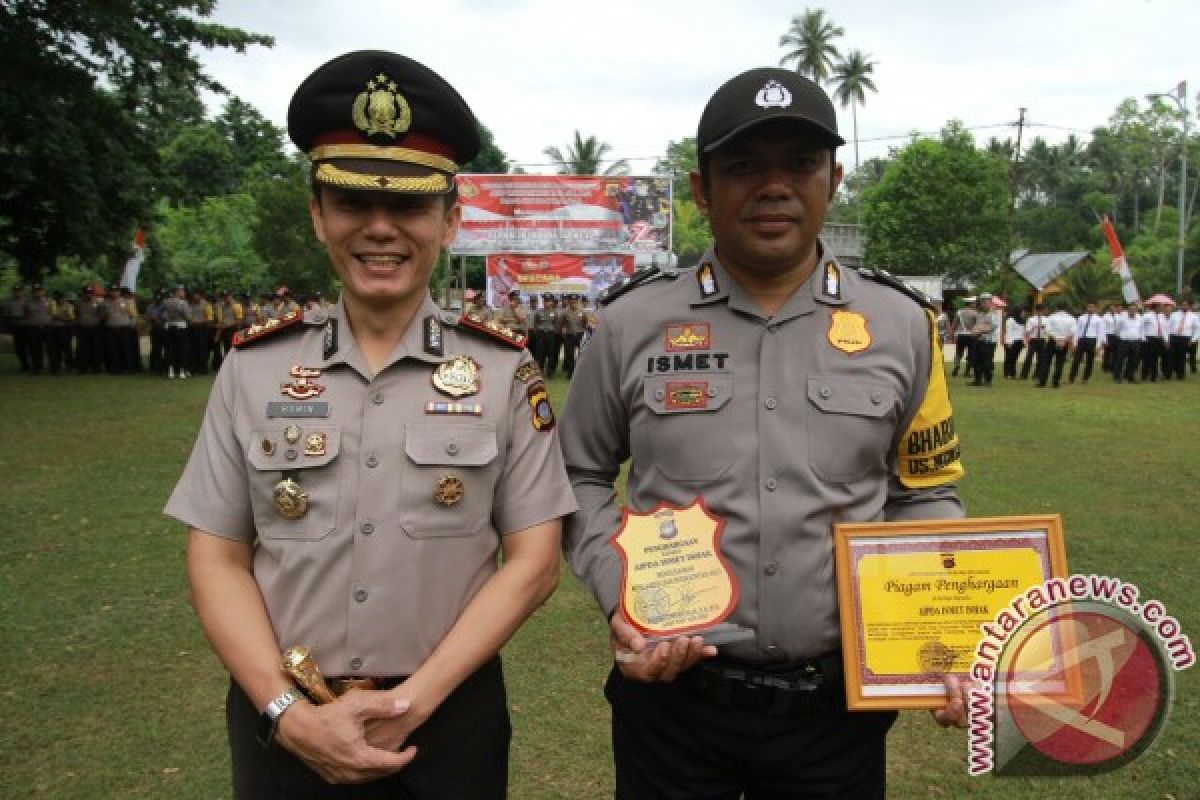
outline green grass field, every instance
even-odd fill
[[[207,647],[186,601],[181,527],[159,513],[187,458],[210,382],[123,377],[23,377],[8,356],[0,358],[0,731],[0,798],[221,798],[230,796],[222,714],[226,675]],[[1094,378],[1092,384],[1051,391],[1003,381],[990,391],[953,387],[968,476],[961,489],[972,515],[1061,512],[1071,570],[1120,576],[1161,601],[1200,646],[1200,546],[1196,524],[1200,514],[1200,383],[1118,386]],[[515,798],[604,798],[612,795],[607,711],[600,689],[610,664],[603,620],[566,570],[560,589],[505,650],[514,732],[511,796]],[[936,728],[925,712],[904,714],[889,740],[891,798],[1200,798],[1200,668],[1178,674],[1175,704],[1165,734],[1143,758],[1117,773],[1088,779],[969,779],[965,772],[965,734]],[[551,386],[560,405],[565,383]]]

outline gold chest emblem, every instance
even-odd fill
[[[865,350],[871,345],[871,336],[867,326],[867,321],[864,316],[856,312],[837,310],[832,313],[828,336],[828,340],[833,347],[848,354],[855,354]]]
[[[479,366],[472,358],[462,355],[456,355],[451,360],[438,366],[432,377],[433,384],[440,392],[454,398],[459,398],[475,394],[480,390]]]
[[[367,135],[380,134],[394,137],[404,133],[409,129],[412,119],[411,109],[405,98],[397,90],[397,84],[382,72],[367,82],[365,90],[356,96],[352,109],[352,118],[356,127]]]

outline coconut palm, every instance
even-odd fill
[[[780,37],[779,47],[790,48],[780,60],[781,67],[794,60],[795,71],[810,78],[819,84],[831,78],[834,62],[839,56],[839,52],[833,41],[844,34],[844,29],[827,19],[823,9],[806,9],[803,15],[793,16],[787,33]]]
[[[611,148],[609,144],[598,140],[593,135],[584,139],[576,129],[573,143],[567,146],[565,153],[556,146],[547,146],[542,152],[552,160],[559,174],[568,175],[626,175],[629,169],[627,161],[623,159],[613,161],[601,171],[601,165]]]
[[[852,111],[854,145],[855,153],[855,171],[859,168],[858,140],[856,110],[857,105],[865,104],[865,91],[877,92],[877,88],[871,77],[877,62],[870,61],[870,55],[858,50],[852,50],[833,67],[833,78],[836,85],[834,97],[843,107],[850,106]]]

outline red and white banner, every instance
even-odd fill
[[[592,300],[608,286],[632,274],[635,267],[635,256],[625,253],[580,255],[554,254],[519,254],[504,253],[489,255],[486,260],[487,304],[494,308],[507,304],[507,295],[513,288],[526,295],[579,293]]]
[[[666,176],[561,176],[468,174],[457,176],[459,196],[463,211],[459,233],[449,249],[456,255],[483,255],[499,253],[603,253],[666,252],[670,250],[671,181]]]
[[[1140,297],[1128,264],[1114,228],[1109,218],[1104,216],[1101,223],[1102,230],[1108,244],[1112,259],[1112,271],[1120,276],[1121,280],[1123,297],[1127,303],[1140,302]]]

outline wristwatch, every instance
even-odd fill
[[[257,733],[257,739],[264,748],[268,748],[271,744],[276,733],[280,719],[287,709],[304,696],[295,688],[288,688],[269,702],[261,715]]]

